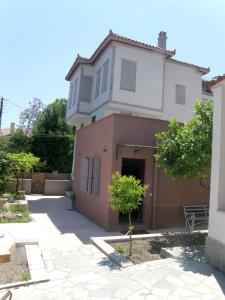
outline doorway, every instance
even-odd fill
[[[137,159],[123,158],[122,161],[121,175],[127,175],[127,176],[131,175],[138,179],[143,183],[144,183],[145,165],[145,160],[143,159]],[[142,220],[143,204],[141,204],[138,209],[133,211],[131,214],[131,218],[133,223],[136,224],[142,224]],[[128,214],[119,213],[119,223],[122,224],[127,224],[128,222]]]

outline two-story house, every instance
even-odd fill
[[[70,84],[70,88],[67,112],[67,122],[77,128],[73,168],[73,188],[76,195],[76,206],[78,210],[108,230],[117,229],[126,222],[127,215],[118,215],[111,211],[108,201],[107,185],[111,182],[111,174],[118,170],[123,174],[133,175],[150,185],[149,194],[145,197],[142,207],[133,214],[133,220],[143,228],[149,228],[175,226],[183,224],[182,204],[200,203],[208,201],[208,192],[202,188],[198,182],[172,181],[164,175],[163,171],[156,168],[154,161],[155,134],[160,131],[165,130],[170,119],[176,117],[178,121],[183,122],[192,116],[195,99],[202,99],[213,97],[202,82],[202,76],[210,71],[209,69],[173,59],[175,51],[166,49],[166,32],[159,32],[158,47],[139,42],[117,35],[111,31],[88,60],[78,55],[66,77]]]

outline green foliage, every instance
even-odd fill
[[[22,274],[22,280],[25,281],[29,281],[31,278],[29,271],[24,271]]]
[[[44,135],[48,134],[59,135],[72,135],[73,133],[73,128],[67,124],[65,118],[66,118],[66,114],[67,100],[62,98],[63,99],[57,99],[52,103],[48,105],[38,117],[36,121],[35,125],[33,129],[33,134],[40,134]]]
[[[2,194],[5,190],[11,178],[12,167],[11,163],[8,158],[6,153],[2,152],[0,152],[0,194]]]
[[[49,136],[51,135],[42,136],[34,135],[32,143],[32,153],[41,158],[41,160],[45,162],[44,170],[51,172],[55,170],[62,172],[69,172],[71,171],[73,155],[73,148],[74,136]]]
[[[130,213],[134,210],[138,208],[138,207],[142,202],[144,196],[148,188],[148,185],[142,185],[140,181],[141,180],[139,180],[132,176],[123,176],[118,172],[117,172],[113,174],[112,178],[112,182],[108,187],[108,189],[110,197],[110,201],[111,207],[114,211],[124,213]]]
[[[0,152],[7,152],[8,150],[9,142],[9,138],[10,140],[9,136],[0,136]]]
[[[17,181],[16,188],[16,193],[18,193],[19,183],[19,176],[22,172],[24,174],[30,172],[33,168],[39,164],[40,160],[41,159],[37,157],[30,153],[26,153],[23,152],[19,153],[8,153],[7,156],[8,159],[11,163],[12,172],[14,179],[15,177]]]
[[[66,116],[66,109],[67,99],[56,99],[53,103],[47,106],[37,119],[37,120],[33,129],[32,144],[31,150],[36,156],[40,157],[43,162],[46,162],[46,171],[52,171],[57,170],[60,172],[70,172],[71,170],[73,155],[74,131],[72,127],[67,124],[65,120]]]
[[[40,159],[40,158],[33,155],[34,154],[21,152],[19,153],[8,153],[7,156],[10,161],[14,164],[14,168],[13,168],[15,172],[30,172],[34,166],[35,166],[39,163]]]
[[[16,153],[23,152],[30,152],[31,146],[31,138],[26,135],[22,129],[17,129],[15,133],[10,137],[8,145],[8,152],[12,152]]]
[[[120,244],[117,244],[115,247],[116,251],[121,254],[123,254],[125,251],[124,246]]]
[[[8,208],[4,208],[0,209],[0,223],[24,223],[29,222],[31,221],[30,212],[28,206],[29,205],[23,205],[17,204],[19,205],[10,205]]]
[[[139,207],[141,204],[148,188],[148,185],[141,184],[140,180],[139,180],[132,176],[122,176],[119,172],[115,172],[112,177],[112,183],[108,186],[108,190],[110,198],[110,203],[111,207],[114,211],[128,214],[129,218],[128,232],[130,237],[130,248],[129,255],[132,256],[132,235],[133,227],[131,223],[131,212]]]
[[[206,175],[206,169],[210,167],[211,163],[211,155],[213,115],[213,107],[212,103],[209,99],[208,101],[196,101],[194,113],[193,117],[189,121],[184,124],[180,124],[174,119],[170,121],[168,131],[163,132],[156,135],[157,154],[155,156],[158,167],[162,167],[167,175],[174,179],[178,178],[195,179],[203,179]]]

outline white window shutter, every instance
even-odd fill
[[[87,182],[86,180],[87,184],[87,193],[91,194],[91,188],[92,172],[92,159],[88,159],[88,163],[87,178]]]
[[[107,90],[108,80],[109,63],[109,62],[109,60],[107,61],[103,64],[103,69],[102,80],[102,84],[101,91],[102,93]]]
[[[81,191],[85,191],[85,172],[86,160],[87,159],[83,158],[81,160],[81,174],[80,185],[80,189]]]
[[[176,88],[176,104],[178,104],[185,105],[186,101],[186,90],[185,86],[181,85],[178,85],[177,83]]]
[[[98,158],[94,158],[94,176],[93,193],[96,197],[97,196],[99,195],[100,185],[100,176],[101,160]]]
[[[136,87],[136,62],[127,60],[126,59],[122,59],[121,66],[121,77],[120,88],[124,90],[133,91],[135,91]]]

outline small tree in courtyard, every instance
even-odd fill
[[[36,166],[37,166],[40,160],[39,158],[30,153],[27,153],[22,152],[18,153],[8,153],[7,156],[9,160],[10,162],[11,160],[11,166],[13,174],[17,181],[16,186],[16,193],[18,193],[19,183],[19,177],[22,173],[24,176],[24,174],[29,172]]]
[[[132,256],[132,234],[133,228],[131,219],[131,215],[132,211],[136,210],[141,204],[148,188],[148,185],[141,184],[140,180],[139,180],[132,176],[123,176],[118,172],[113,174],[111,183],[108,187],[110,198],[110,204],[113,211],[121,213],[127,213],[129,220],[128,231],[130,239],[129,238],[130,244],[130,248],[129,255]]]

